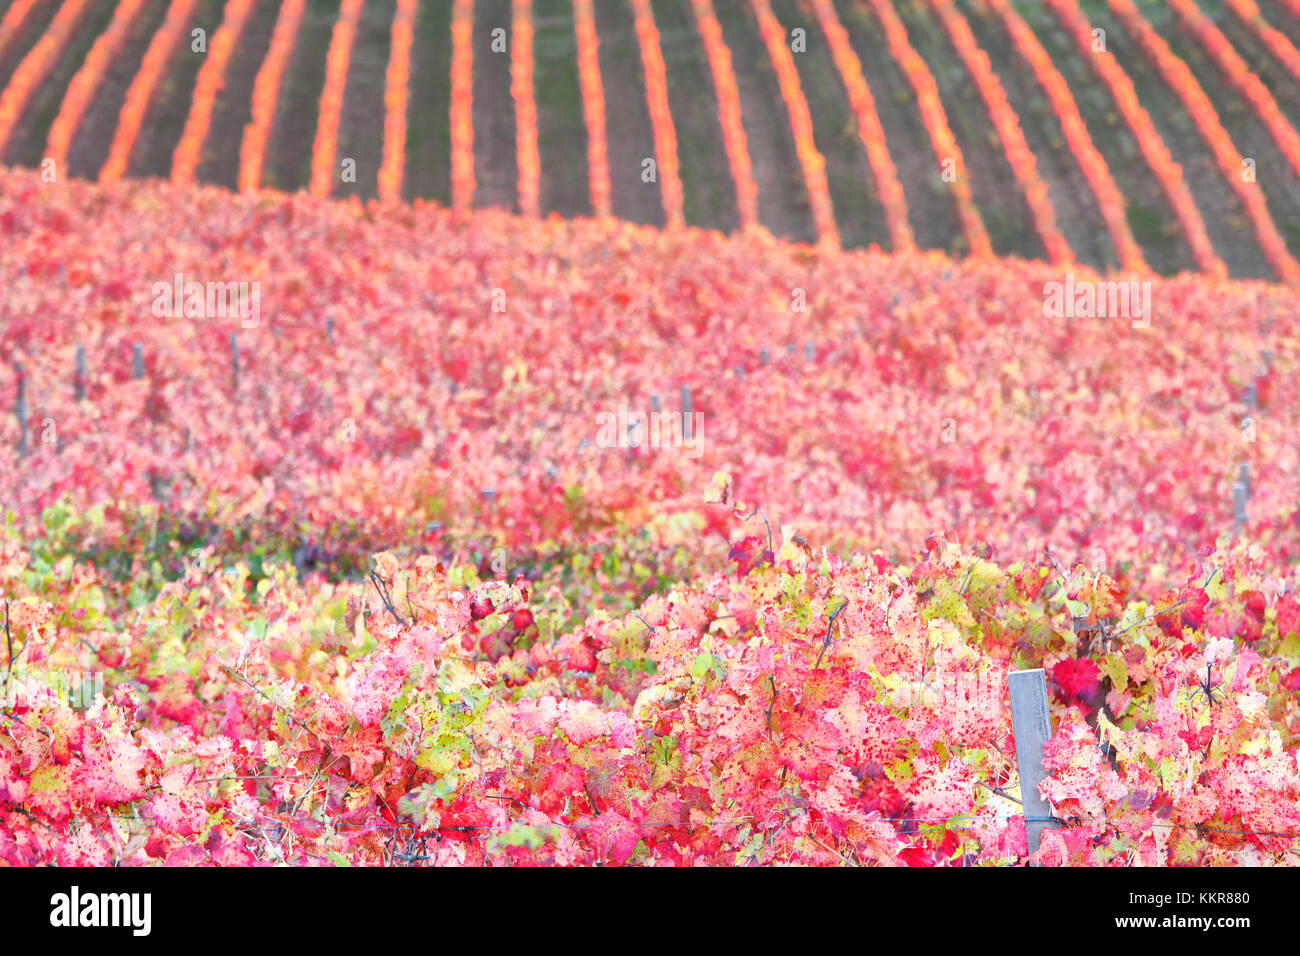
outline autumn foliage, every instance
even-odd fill
[[[1075,259],[1067,242],[1056,225],[1056,218],[1046,184],[1037,173],[1037,164],[1020,128],[1019,119],[1010,104],[986,53],[979,47],[965,18],[957,10],[951,0],[931,0],[931,4],[944,26],[954,46],[980,91],[1002,143],[1007,159],[1020,186],[1049,260],[1058,264],[1070,263]]]
[[[945,169],[953,175],[945,180],[951,188],[963,234],[971,254],[982,259],[993,255],[991,243],[973,199],[962,153],[951,131],[934,79],[924,61],[911,45],[905,26],[889,0],[871,0],[872,8],[884,29],[891,54],[898,63],[916,94],[918,109],[936,157],[936,176]]]
[[[1060,122],[1063,134],[1093,193],[1111,238],[1121,269],[1143,272],[1148,271],[1140,247],[1133,236],[1127,220],[1125,200],[1104,159],[1094,144],[1068,84],[1052,62],[1052,58],[1023,19],[1007,0],[989,0],[990,5],[998,12],[1019,55],[1029,64]]]
[[[910,252],[916,249],[915,238],[908,219],[908,209],[904,193],[886,143],[885,133],[870,89],[863,75],[860,61],[850,42],[849,36],[829,0],[813,0],[813,9],[849,99],[886,218],[893,250],[899,252]]]
[[[660,39],[649,0],[631,0],[635,28],[642,61],[647,100],[655,146],[656,164],[660,185],[666,226],[684,226],[683,194],[678,162],[676,133],[668,98],[667,71],[660,46]]]
[[[534,72],[532,12],[531,0],[514,0],[512,11],[511,88],[516,120],[519,210],[523,215],[536,216],[539,212],[540,162],[538,143],[537,111],[533,80]]]
[[[326,72],[320,99],[315,141],[311,152],[312,162],[309,188],[312,194],[318,196],[328,196],[339,176],[335,164],[339,126],[350,59],[364,0],[343,0],[338,18],[335,22],[326,58]]]
[[[852,224],[853,243],[887,232],[890,251],[911,254],[921,246],[991,259],[995,248],[1036,255],[1037,240],[1022,245],[1011,211],[1023,205],[1047,261],[1145,273],[1149,257],[1162,272],[1193,266],[1206,277],[1255,276],[1258,253],[1281,282],[1300,281],[1285,221],[1295,196],[1273,177],[1258,184],[1245,138],[1262,125],[1294,178],[1300,175],[1300,137],[1268,82],[1271,64],[1300,78],[1300,52],[1288,33],[1268,21],[1300,9],[1300,0],[1226,0],[1222,13],[1194,0],[1171,0],[1167,17],[1127,0],[1085,10],[1078,0],[1045,0],[1056,25],[1009,0],[922,3],[742,0],[720,18],[712,0],[684,0],[680,11],[639,0],[613,4],[610,18],[590,0],[566,0],[558,10],[510,0],[508,22],[494,27],[484,5],[458,0],[421,7],[415,0],[395,0],[386,7],[347,0],[311,12],[304,0],[259,7],[248,0],[206,6],[187,0],[157,6],[126,0],[105,11],[83,0],[15,0],[0,14],[0,57],[8,62],[0,100],[0,159],[42,165],[53,183],[71,158],[105,155],[94,175],[105,185],[147,169],[181,184],[234,181],[242,193],[270,186],[328,197],[350,172],[363,177],[348,193],[446,202],[460,212],[492,202],[496,186],[513,177],[518,212],[538,219],[544,191],[552,213],[632,214],[651,157],[665,225],[686,225],[684,179],[693,185],[692,224],[732,229],[730,202],[718,205],[713,181],[731,179],[739,230],[806,238],[837,247],[846,217],[880,216],[884,222]],[[1205,61],[1248,113],[1224,126],[1206,89],[1176,47],[1200,70]],[[1236,197],[1193,196],[1185,173],[1203,174],[1195,151],[1205,146]],[[1151,115],[1164,87],[1176,95],[1197,129]],[[629,95],[638,108],[614,124],[622,171],[612,177],[607,112],[626,109]],[[502,117],[495,83],[498,53],[506,53],[511,108]],[[238,165],[210,144],[212,136],[240,136]],[[1121,168],[1113,173],[1098,146],[1114,131]],[[413,69],[412,57],[448,43],[451,55]],[[1257,239],[1229,256],[1231,238],[1249,222]],[[570,176],[587,183],[578,205],[556,183]],[[1100,22],[1115,31],[1120,57],[1092,35]],[[1083,239],[1090,217],[1104,225],[1109,244]],[[555,131],[572,128],[580,104],[585,143]],[[483,135],[506,135],[514,149],[484,148]],[[549,42],[556,25],[574,29],[574,44]],[[1130,133],[1146,166],[1136,170],[1125,153]],[[216,24],[210,49],[200,44],[197,23]],[[1072,52],[1045,36],[1058,26],[1073,43]],[[409,181],[405,164],[417,153],[425,170]],[[262,13],[278,17],[264,51]],[[1149,171],[1164,195],[1157,198],[1138,181]],[[1206,222],[1213,210],[1224,233],[1212,242]],[[229,73],[256,70],[251,92]],[[284,85],[285,72],[300,67],[305,83]],[[222,123],[250,114],[241,136]],[[389,30],[362,24],[392,11]],[[1079,174],[1089,196],[1069,196]],[[601,43],[621,51],[606,59],[602,78]],[[1243,206],[1245,220],[1213,205]],[[382,134],[366,124],[382,110]],[[137,42],[153,26],[141,59]],[[1161,34],[1184,33],[1174,48]]]
[[[59,8],[50,26],[19,64],[0,95],[0,157],[4,154],[20,119],[25,106],[38,89],[78,25],[86,9],[88,0],[66,0]]]
[[[35,8],[38,0],[16,0],[8,6],[0,23],[0,54],[5,53],[9,44],[16,35],[26,19],[28,14]]]
[[[741,103],[729,48],[726,44],[711,0],[691,0],[692,10],[712,75],[714,91],[718,101],[719,121],[730,170],[736,193],[739,224],[743,230],[759,225],[758,191],[742,117]]]
[[[225,9],[222,24],[213,37],[210,48],[197,77],[190,112],[172,160],[172,180],[182,184],[192,182],[203,157],[203,148],[211,123],[212,114],[232,54],[254,5],[253,0],[230,0]]]
[[[1225,130],[1213,105],[1191,71],[1147,21],[1132,0],[1108,0],[1109,7],[1183,103],[1213,153],[1222,174],[1238,195],[1253,226],[1266,258],[1279,280],[1289,282],[1300,280],[1300,264],[1291,255],[1269,212],[1257,184],[1244,180],[1242,165],[1243,155]]]
[[[176,0],[169,5],[166,17],[155,33],[130,84],[105,161],[98,174],[100,183],[113,183],[127,174],[132,151],[157,87],[171,59],[188,36],[192,15],[198,0]]]
[[[305,9],[305,0],[285,0],[279,11],[267,54],[255,77],[251,108],[251,119],[244,131],[241,143],[238,189],[245,192],[255,190],[260,186],[266,151],[272,128],[281,82],[295,44]]]
[[[1264,17],[1255,0],[1225,0],[1225,6],[1253,30],[1269,51],[1291,74],[1293,78],[1300,80],[1300,52],[1288,37],[1269,23]]]
[[[1136,865],[1287,863],[1300,830],[1300,620],[1295,462],[1286,437],[1300,427],[1295,290],[1186,276],[1154,281],[1151,323],[1043,316],[1050,264],[852,252],[701,232],[261,193],[246,195],[155,182],[45,187],[38,174],[11,170],[0,181],[0,279],[11,294],[0,368],[22,367],[31,447],[20,455],[16,417],[0,418],[0,586],[6,635],[0,731],[0,861],[28,865],[635,864],[1002,865],[1028,862],[1005,685],[1011,669],[1044,668],[1055,720],[1043,789],[1063,827],[1047,833],[1036,863]],[[263,290],[260,324],[198,314],[144,322],[157,281],[207,274],[215,253]],[[595,444],[600,411],[674,401],[685,384],[703,417],[700,450]],[[1250,462],[1250,519],[1235,538],[1225,487]],[[84,398],[73,388],[75,346],[89,355]],[[4,372],[0,405],[13,409],[18,373]],[[230,332],[238,333],[241,373],[231,376]],[[790,310],[793,288],[805,291],[808,313]]]
[[[573,0],[578,73],[587,135],[587,163],[590,197],[593,215],[603,218],[611,214],[611,192],[605,116],[606,107],[599,61],[599,37],[596,29],[593,0]]]
[[[466,209],[472,204],[475,191],[473,109],[472,105],[474,56],[473,45],[474,9],[472,0],[457,0],[453,6],[451,27],[452,39],[450,129],[451,155],[451,196],[453,209]]]
[[[405,160],[410,74],[410,57],[418,8],[416,0],[398,0],[391,31],[391,55],[386,73],[383,157],[377,180],[378,197],[387,201],[401,200]]]
[[[54,161],[56,171],[66,167],[67,155],[78,126],[95,93],[106,70],[125,42],[136,16],[145,0],[124,0],[115,6],[112,19],[103,33],[97,38],[67,89],[47,136],[46,157]],[[0,35],[0,50],[4,44]]]
[[[1274,97],[1262,80],[1251,71],[1250,67],[1215,24],[1190,0],[1170,0],[1170,4],[1187,27],[1197,38],[1229,83],[1250,106],[1273,138],[1293,171],[1300,175],[1300,136],[1283,113]]]
[[[784,28],[773,12],[769,0],[749,0],[776,77],[789,119],[797,157],[800,165],[818,241],[836,247],[839,243],[839,234],[826,178],[824,157],[816,146],[811,117]]]
[[[1214,251],[1192,194],[1182,176],[1182,171],[1157,132],[1147,111],[1142,107],[1131,79],[1113,55],[1093,52],[1092,27],[1078,6],[1078,0],[1048,0],[1049,5],[1067,31],[1075,38],[1076,46],[1104,81],[1150,167],[1162,186],[1177,217],[1199,268],[1211,275],[1222,277],[1227,275],[1226,266]]]

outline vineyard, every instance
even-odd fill
[[[979,258],[1007,256],[1130,270],[1293,281],[1300,273],[1300,19],[1290,0],[1238,0],[1220,5],[1114,0],[737,0],[457,0],[422,4],[412,0],[105,2],[0,2],[0,162],[106,183],[128,176],[381,200],[426,200],[461,209],[496,206],[528,216],[609,216],[649,225],[730,231],[760,227],[783,239],[903,252],[919,247]]]
[[[0,2],[0,708],[0,865],[1274,866],[1300,864],[1300,272],[1300,0],[1140,3],[1129,0],[455,0]],[[1027,783],[1008,675],[1041,670],[1051,710],[1040,785]]]

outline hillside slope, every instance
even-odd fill
[[[1285,865],[1300,834],[1300,604],[1296,600],[1296,291],[1198,277],[1151,281],[1121,318],[1080,316],[1096,277],[1018,261],[952,263],[936,254],[888,256],[781,244],[761,232],[737,235],[347,202],[134,182],[102,187],[6,169],[0,177],[0,406],[0,571],[6,639],[0,763],[0,860],[21,864],[786,864],[1003,865],[1029,860],[1006,691],[1009,670],[1044,668],[1056,722],[1043,789],[1057,817],[1034,862]],[[647,420],[690,403],[690,424]],[[1055,283],[1069,283],[1074,309],[1055,308]]]

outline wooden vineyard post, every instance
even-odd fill
[[[1044,669],[1037,669],[1011,672],[1008,676],[1009,692],[1022,804],[1025,822],[1029,854],[1035,853],[1040,846],[1044,827],[1059,827],[1051,818],[1050,803],[1040,796],[1038,784],[1047,776],[1043,761],[1043,747],[1051,735],[1051,731],[1045,675]]]
[[[87,368],[86,361],[86,354],[84,346],[78,344],[75,355],[75,377],[74,382],[75,394],[78,401],[84,400],[86,396]]]
[[[683,385],[681,389],[682,431],[682,436],[685,441],[690,442],[693,432],[693,404],[691,391],[689,386]]]
[[[232,331],[229,335],[229,345],[231,357],[232,377],[234,391],[238,392],[240,384],[240,355],[237,334]]]
[[[25,457],[28,450],[28,410],[26,398],[26,390],[25,369],[20,363],[14,362],[13,367],[17,380],[17,391],[14,411],[19,424],[20,434],[18,446],[18,453],[20,457]]]
[[[1234,517],[1234,537],[1238,537],[1248,521],[1247,507],[1251,494],[1251,483],[1249,462],[1240,462],[1237,481],[1232,485],[1232,497]]]
[[[1242,530],[1248,521],[1247,508],[1248,493],[1246,485],[1239,481],[1233,484],[1232,491],[1232,497],[1234,516],[1234,537],[1239,536]]]

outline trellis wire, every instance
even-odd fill
[[[978,829],[984,824],[1022,820],[1028,823],[1036,823],[1065,825],[1071,821],[1058,817],[1025,817],[1018,814],[998,814],[987,816],[961,814],[949,819],[971,821],[961,825],[943,825],[931,823],[924,818],[893,817],[869,818],[866,823],[927,823],[924,827],[900,831],[900,837],[921,833],[966,832]],[[484,830],[504,831],[499,826],[471,824],[422,828],[416,824],[385,824],[349,821],[324,821],[308,816],[285,818],[269,816],[236,821],[240,823],[274,823],[284,826],[297,822],[313,822],[332,829],[364,829],[432,834],[440,831],[461,832]],[[1211,827],[1195,824],[1182,824],[1151,822],[1145,827],[1192,830],[1200,834],[1214,833],[1269,838],[1300,839],[1300,832],[1294,833]],[[687,829],[700,826],[740,826],[757,824],[761,821],[749,819],[723,819],[719,820],[663,822],[625,820],[626,825],[638,827],[667,827]],[[72,819],[87,820],[112,818],[152,825],[150,821],[133,814],[85,813],[70,815]],[[549,820],[527,825],[539,827],[553,826],[566,829],[583,830],[599,825],[595,823],[570,823]],[[1098,819],[1108,822],[1118,818],[1107,816]],[[511,820],[515,824],[523,821]]]

